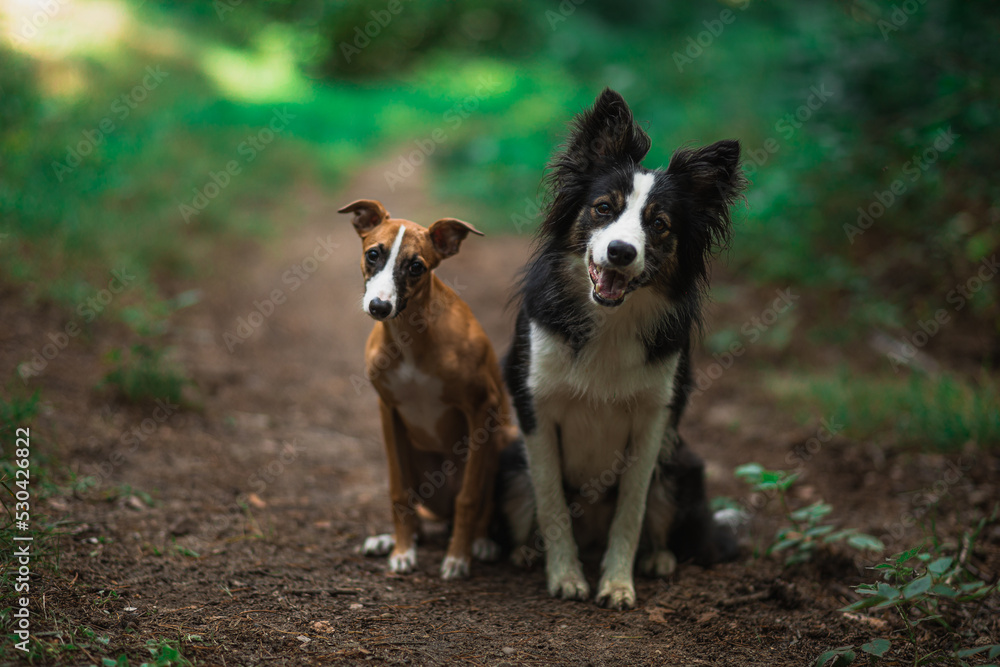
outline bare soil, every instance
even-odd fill
[[[301,215],[305,221],[270,242],[221,249],[210,279],[198,284],[173,281],[170,290],[202,289],[202,301],[174,315],[168,342],[196,385],[195,407],[173,407],[161,422],[155,405],[125,405],[96,386],[106,369],[101,355],[128,338],[118,326],[99,322],[91,339],[75,339],[30,386],[42,388],[43,410],[33,430],[45,461],[97,479],[97,485],[52,497],[35,513],[63,521],[57,569],[35,573],[33,634],[52,650],[36,664],[100,664],[102,656],[129,655],[133,665],[149,658],[147,640],[177,639],[186,658],[205,665],[322,665],[337,662],[386,664],[807,665],[828,648],[901,635],[901,626],[886,615],[846,615],[837,609],[856,599],[852,586],[873,579],[868,560],[851,550],[824,552],[812,563],[786,569],[776,558],[754,557],[754,539],[747,539],[744,558],[709,569],[684,564],[670,581],[638,579],[639,608],[625,613],[547,597],[543,570],[522,571],[507,563],[477,564],[469,581],[445,582],[437,574],[447,541],[444,526],[433,527],[418,551],[418,571],[405,577],[388,574],[384,560],[358,555],[363,537],[391,528],[376,397],[363,377],[362,349],[372,321],[360,311],[360,246],[347,217],[336,214],[337,207],[356,198],[382,197],[390,212],[423,222],[457,213],[426,201],[418,182],[389,197],[376,169],[335,197],[306,185],[282,216]],[[681,426],[687,442],[709,462],[709,492],[755,503],[731,471],[749,460],[774,468],[790,468],[790,452],[805,452],[792,501],[799,505],[823,498],[834,504],[833,522],[882,536],[894,552],[921,543],[921,520],[934,516],[938,533],[953,541],[1000,499],[998,457],[978,451],[947,455],[893,451],[835,436],[817,448],[803,449],[822,424],[802,421],[775,403],[763,387],[762,375],[851,358],[857,351],[817,346],[804,337],[781,352],[752,346],[692,402]],[[472,238],[438,270],[472,307],[502,355],[508,346],[514,312],[506,306],[511,285],[530,248],[525,238]],[[0,290],[0,377],[13,378],[18,364],[66,324],[67,314],[28,302],[18,290]],[[773,290],[745,286],[739,277],[717,271],[717,281],[733,296],[713,307],[708,327],[740,325],[773,301]],[[1000,562],[1000,530],[989,528],[970,560],[986,578],[995,578]],[[779,508],[771,501],[754,513],[750,531],[760,542],[773,535]],[[1000,642],[999,622],[985,609],[966,645]],[[56,649],[82,626],[110,639],[76,650]],[[121,438],[146,420],[151,431],[133,448]],[[262,323],[237,345],[238,319]],[[798,306],[805,314],[825,308],[804,294]],[[695,366],[706,369],[713,359],[702,351]],[[913,660],[905,650],[897,650],[895,660]]]

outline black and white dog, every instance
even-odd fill
[[[702,462],[683,445],[677,430],[690,386],[690,341],[698,326],[712,251],[728,242],[731,229],[730,210],[746,184],[739,165],[740,145],[735,139],[675,152],[665,170],[648,170],[640,165],[651,145],[620,94],[605,89],[592,108],[577,117],[568,142],[550,164],[548,182],[552,199],[538,234],[537,246],[522,279],[515,336],[504,370],[525,439],[527,473],[518,461],[518,448],[510,448],[505,458],[501,502],[512,540],[515,562],[539,545],[544,549],[549,593],[567,599],[584,599],[590,595],[576,546],[596,541],[606,544],[597,596],[598,604],[622,609],[634,606],[633,566],[642,539],[641,570],[653,576],[669,576],[676,565],[675,553],[702,561],[722,560],[736,544],[721,539],[705,500]],[[531,539],[535,522],[544,543]]]

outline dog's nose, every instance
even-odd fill
[[[637,250],[633,245],[619,240],[615,240],[609,243],[607,250],[607,255],[610,262],[617,266],[626,266],[631,263],[637,257]]]
[[[376,297],[370,301],[368,310],[372,316],[378,319],[383,319],[389,316],[392,310],[392,303]]]

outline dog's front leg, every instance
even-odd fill
[[[548,589],[551,595],[568,599],[587,599],[590,589],[583,574],[572,529],[572,520],[564,493],[557,429],[555,423],[540,416],[534,432],[524,435],[529,462],[529,470],[535,492],[539,529],[545,541]]]
[[[409,573],[415,569],[417,559],[414,539],[418,526],[416,510],[410,503],[406,488],[412,481],[412,474],[410,462],[410,451],[411,445],[402,421],[393,408],[380,398],[379,402],[388,464],[389,482],[394,528],[394,538],[389,560],[390,571],[397,573]]]
[[[602,576],[598,587],[597,602],[603,606],[625,609],[634,607],[636,599],[633,578],[634,561],[645,514],[646,501],[653,472],[663,441],[663,434],[667,424],[668,411],[655,404],[637,409],[633,416],[630,442],[626,460],[627,466],[620,476],[618,501],[609,534],[608,546],[602,562]]]
[[[484,406],[467,418],[468,427],[467,458],[461,487],[455,501],[455,509],[452,533],[446,556],[440,568],[443,579],[463,578],[469,575],[469,562],[474,535],[482,523],[483,512],[492,512],[493,484],[496,472],[497,453],[493,445],[495,432],[500,426],[489,415],[488,406]]]

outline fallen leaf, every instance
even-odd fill
[[[654,622],[661,623],[667,622],[666,616],[670,615],[675,613],[673,609],[657,606],[648,609],[647,612],[650,620]]]

